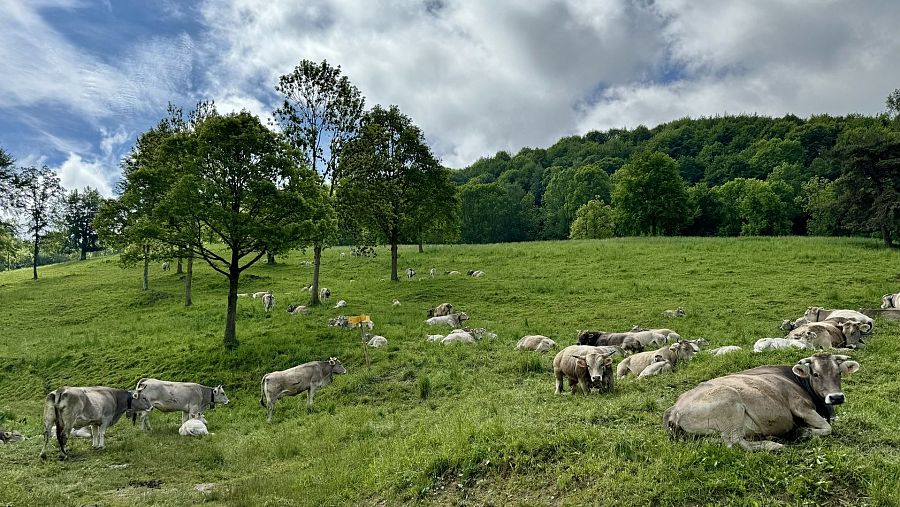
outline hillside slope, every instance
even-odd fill
[[[400,266],[417,268],[418,280],[388,283],[389,257],[382,248],[376,258],[338,257],[343,248],[327,250],[322,269],[323,285],[349,304],[347,309],[317,308],[306,317],[286,314],[287,303],[306,301],[302,289],[312,272],[298,252],[275,266],[255,266],[242,281],[241,293],[270,289],[276,294],[276,312],[266,318],[259,300],[239,300],[237,352],[222,349],[226,279],[197,263],[193,308],[182,307],[179,276],[154,267],[150,291],[141,291],[138,269],[123,270],[110,258],[41,268],[41,280],[31,281],[26,270],[0,273],[0,424],[31,437],[24,443],[0,447],[0,505],[345,505],[349,504],[524,505],[661,505],[736,504],[896,505],[900,500],[900,381],[895,373],[900,344],[897,324],[879,321],[870,345],[853,355],[863,368],[843,381],[848,403],[839,407],[833,435],[791,444],[776,455],[729,450],[715,440],[671,441],[661,428],[661,414],[681,393],[706,379],[758,365],[795,362],[802,352],[741,353],[719,358],[702,356],[669,376],[619,382],[610,396],[553,396],[552,353],[544,356],[512,350],[523,334],[546,334],[564,345],[573,343],[577,329],[626,330],[635,324],[671,327],[686,337],[706,337],[712,346],[735,344],[749,349],[757,338],[780,335],[780,319],[799,316],[810,305],[854,308],[879,305],[881,294],[897,291],[900,254],[867,240],[826,238],[706,239],[671,238],[430,247],[422,254],[402,247]],[[45,391],[63,385],[105,385],[131,388],[141,376],[224,385],[232,403],[206,413],[213,436],[196,440],[178,436],[179,415],[153,413],[154,429],[146,435],[123,420],[108,432],[105,451],[93,451],[85,440],[74,441],[68,462],[39,461],[42,401]],[[318,393],[312,411],[305,410],[305,395],[280,401],[270,426],[259,403],[259,380],[265,372],[337,355],[350,370]],[[446,300],[471,315],[471,325],[496,331],[498,339],[448,347],[423,341],[435,329],[424,326],[424,309]],[[369,352],[373,365],[367,370],[358,333],[326,327],[326,320],[338,314],[369,313],[389,346]],[[485,278],[426,274],[431,266],[444,271],[484,269]],[[688,316],[667,321],[659,312],[684,305]],[[210,494],[194,490],[199,483],[215,483]]]

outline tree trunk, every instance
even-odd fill
[[[192,306],[192,288],[193,254],[189,254],[187,258],[187,268],[184,280],[185,290],[185,306],[188,307]]]
[[[182,258],[180,255],[177,259],[177,265],[176,274],[183,274],[183,267]]]
[[[890,225],[886,221],[882,221],[881,226],[881,231],[883,239],[884,245],[889,248],[893,248],[893,243],[891,229]]]
[[[266,261],[268,265],[275,265],[276,263],[275,256],[272,252],[268,252],[266,253],[267,257],[267,261]]]
[[[36,233],[34,237],[33,261],[33,279],[36,280],[38,279],[37,266],[39,251],[39,238]]]
[[[236,349],[238,345],[238,341],[236,337],[236,311],[238,296],[238,286],[240,273],[237,269],[236,263],[232,265],[229,277],[229,288],[227,304],[227,312],[225,332],[223,342],[225,347],[230,350]]]
[[[421,238],[420,239],[418,243],[418,253],[422,253],[424,252],[423,245]]]
[[[314,260],[313,262],[314,268],[311,292],[310,306],[320,304],[319,295],[319,278],[321,257],[322,249],[321,245],[316,244],[314,247]]]
[[[391,245],[391,280],[396,282],[399,281],[397,270],[398,252],[398,247],[395,239]]]
[[[142,290],[148,290],[149,286],[148,280],[149,270],[149,254],[150,246],[143,246],[144,259],[143,272],[143,281]]]
[[[86,260],[86,256],[87,250],[85,246],[83,244],[80,249],[80,260]]]

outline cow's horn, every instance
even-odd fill
[[[811,357],[807,357],[800,360],[799,360],[797,364],[805,365],[806,364],[811,364],[812,360],[812,358]]]
[[[832,355],[832,358],[839,364],[844,361],[851,360],[850,356],[842,355]]]

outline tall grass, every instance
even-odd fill
[[[194,307],[182,307],[180,278],[155,268],[150,291],[141,291],[139,270],[122,270],[109,258],[44,267],[38,282],[25,271],[0,272],[0,276],[0,421],[32,438],[23,443],[1,447],[0,504],[25,505],[345,505],[349,504],[584,505],[849,505],[896,505],[900,500],[900,435],[898,431],[897,324],[879,321],[870,346],[854,354],[862,370],[843,381],[849,402],[839,408],[833,435],[789,444],[780,454],[748,453],[727,448],[714,439],[672,441],[661,428],[661,413],[683,392],[705,379],[759,365],[797,361],[800,351],[702,356],[668,376],[618,382],[614,393],[587,397],[553,394],[552,356],[513,350],[516,340],[526,334],[545,334],[563,345],[573,343],[576,329],[623,330],[635,324],[673,328],[685,337],[705,337],[714,346],[733,344],[749,349],[759,337],[777,336],[780,319],[799,316],[809,305],[852,308],[877,305],[882,294],[897,291],[900,254],[866,240],[826,238],[623,239],[495,245],[401,248],[401,268],[487,271],[484,278],[441,276],[389,283],[389,254],[381,249],[377,258],[340,257],[338,248],[325,251],[322,284],[350,305],[346,309],[314,308],[308,316],[287,315],[287,303],[304,303],[311,269],[300,254],[252,268],[242,282],[241,293],[270,289],[276,294],[276,312],[267,319],[259,300],[240,299],[238,313],[239,350],[230,353],[221,347],[227,283],[210,269],[195,264]],[[45,390],[62,385],[132,386],[144,376],[225,385],[232,402],[207,414],[213,436],[195,441],[178,436],[179,415],[153,413],[154,430],[145,434],[123,421],[110,430],[104,451],[93,451],[85,440],[73,442],[69,462],[39,462],[41,404]],[[350,370],[317,393],[314,406],[307,412],[305,396],[279,400],[271,426],[258,402],[262,373],[337,355]],[[471,325],[498,332],[498,339],[451,347],[425,341],[424,309],[446,301],[472,316]],[[358,333],[327,327],[325,321],[338,314],[369,314],[389,346],[369,350],[371,368],[366,367]],[[684,305],[687,317],[668,320],[660,312]],[[216,483],[211,493],[195,491],[198,483]]]

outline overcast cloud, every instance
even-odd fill
[[[267,118],[277,100],[273,88],[278,76],[290,71],[302,58],[340,65],[371,106],[395,104],[422,127],[436,154],[449,166],[462,167],[499,150],[515,152],[526,146],[546,147],[562,136],[615,127],[651,126],[685,116],[755,113],[774,115],[879,113],[889,92],[900,85],[898,22],[900,2],[663,0],[655,1],[578,0],[408,1],[335,0],[206,1],[190,5],[162,0],[138,4],[45,0],[30,2],[0,1],[0,54],[5,78],[0,83],[0,144],[21,161],[43,161],[61,170],[66,186],[92,185],[109,194],[119,173],[118,162],[141,132],[163,117],[168,100],[189,108],[198,99],[214,99],[222,112],[244,108]]]

